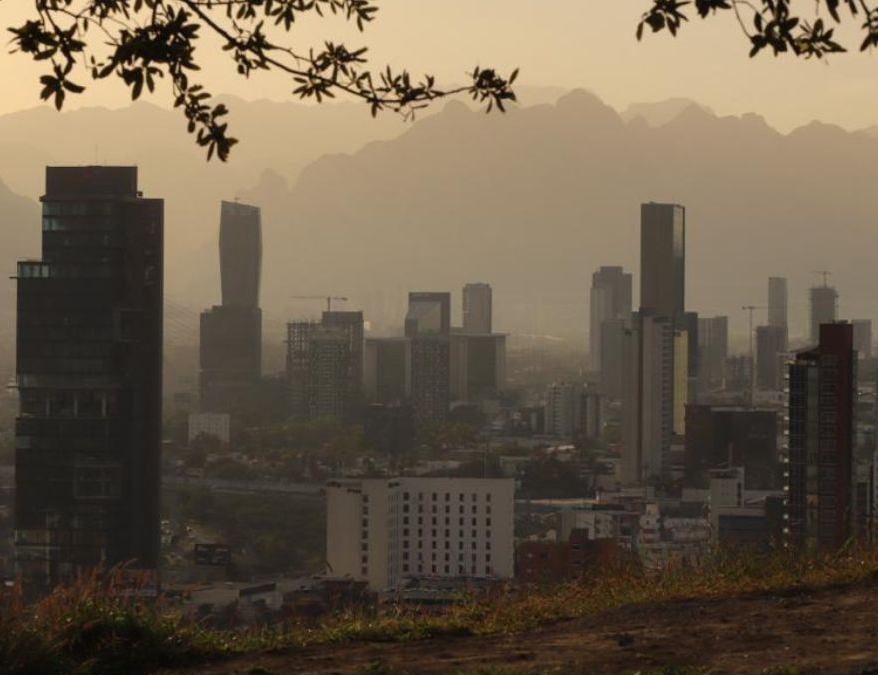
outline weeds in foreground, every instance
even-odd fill
[[[361,641],[403,642],[442,636],[509,634],[634,603],[654,603],[684,598],[707,598],[743,594],[801,590],[853,584],[878,576],[878,548],[830,556],[804,556],[781,552],[765,556],[741,553],[718,553],[698,568],[677,568],[652,576],[630,567],[606,569],[583,581],[542,590],[511,589],[490,599],[472,598],[439,616],[422,616],[413,611],[401,611],[388,617],[353,611],[336,614],[317,627],[294,624],[281,628],[241,631],[209,630],[184,619],[160,603],[147,603],[123,591],[115,573],[87,575],[68,587],[59,588],[32,607],[26,607],[16,592],[0,592],[0,673],[7,675],[72,673],[78,675],[148,672],[158,668],[191,664],[238,653],[292,646]]]

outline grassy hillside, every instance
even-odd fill
[[[873,579],[878,571],[878,549],[834,556],[804,557],[780,553],[765,558],[746,555],[718,555],[698,569],[673,569],[659,576],[647,576],[634,569],[611,569],[582,582],[549,589],[507,592],[490,600],[472,600],[455,607],[442,616],[418,616],[415,612],[386,616],[348,613],[335,616],[318,625],[295,624],[278,629],[237,632],[210,631],[181,619],[168,607],[131,601],[118,595],[118,575],[92,576],[68,588],[59,589],[33,607],[24,607],[15,591],[7,591],[0,606],[0,670],[4,673],[142,673],[164,668],[203,664],[239,655],[291,647],[349,643],[357,641],[393,643],[445,638],[445,644],[463,637],[517,634],[633,604],[660,604],[684,598],[707,599],[855,586]]]

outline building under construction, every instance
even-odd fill
[[[358,416],[361,406],[361,391],[363,352],[363,318],[361,312],[325,312],[322,322],[302,321],[287,323],[287,361],[286,366],[289,410],[292,417],[298,421],[325,420],[350,421]]]

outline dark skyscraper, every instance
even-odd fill
[[[781,326],[787,332],[788,322],[788,292],[787,279],[782,277],[770,277],[768,280],[768,326]]]
[[[852,534],[852,517],[854,468],[854,413],[856,401],[856,356],[853,347],[853,328],[848,322],[820,325],[819,344],[813,349],[798,353],[789,368],[789,444],[788,525],[790,542],[794,545],[827,549],[837,549],[844,545]]]
[[[49,167],[46,172],[46,192],[42,200],[42,260],[19,262],[17,276],[17,379],[21,405],[16,425],[16,559],[26,585],[41,587],[63,581],[99,563],[113,564],[132,561],[135,568],[156,569],[159,562],[159,506],[162,380],[163,201],[139,197],[136,167]]]
[[[463,293],[463,332],[469,334],[490,334],[492,330],[492,289],[490,285],[485,283],[472,283],[464,286]]]
[[[262,255],[261,215],[260,208],[240,203],[223,201],[221,205],[220,232],[219,242],[222,297],[222,305],[255,308],[259,307]]]
[[[261,375],[262,329],[262,317],[259,301],[262,249],[260,211],[257,207],[236,203],[222,202],[219,244],[222,293],[222,305],[215,306],[201,314],[200,375],[201,405],[202,411],[229,412],[253,406],[255,390]]]
[[[781,362],[782,355],[787,351],[787,333],[786,326],[780,325],[771,325],[756,327],[756,385],[759,389],[780,391],[783,387],[783,374]]]
[[[410,292],[409,305],[405,320],[405,335],[411,339],[410,349],[411,361],[411,382],[410,393],[414,418],[417,423],[445,421],[448,412],[450,401],[451,371],[450,316],[451,305],[450,294],[446,292]]]
[[[641,313],[670,318],[680,328],[685,310],[685,208],[679,205],[651,203],[641,204],[641,271],[640,304]]]

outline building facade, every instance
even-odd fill
[[[686,230],[685,207],[673,204],[661,204],[652,202],[641,205],[641,255],[640,308],[641,312],[672,319],[678,325],[682,324],[685,307],[685,242]]]
[[[15,543],[17,568],[27,586],[44,590],[100,564],[132,563],[132,567],[155,570],[159,563],[159,501],[162,395],[163,277],[163,200],[141,198],[137,183],[137,167],[47,167],[45,192],[42,201],[42,260],[19,262],[17,273],[17,381],[20,405],[16,425],[16,466]]]
[[[618,266],[603,266],[593,273],[590,295],[589,348],[591,370],[600,372],[604,370],[603,356],[604,348],[602,328],[605,321],[620,320],[627,326],[630,322],[632,307],[632,274],[624,272],[623,268]]]
[[[404,579],[418,577],[460,578],[509,578],[513,576],[514,542],[514,479],[422,478],[402,477],[389,479],[339,480],[327,484],[327,563],[331,574],[367,580],[370,589],[379,591],[397,589]]]
[[[853,327],[847,323],[821,324],[818,345],[813,349],[798,353],[789,367],[788,428],[788,538],[791,545],[831,550],[843,547],[854,532],[854,413],[856,401],[857,360],[853,346]]]
[[[493,332],[492,313],[492,287],[486,283],[471,283],[464,286],[462,297],[463,319],[463,332],[469,334],[489,334]]]
[[[809,289],[810,327],[810,343],[814,345],[818,344],[820,337],[820,325],[833,323],[837,320],[838,294],[835,288],[825,285],[823,286],[816,286]]]
[[[787,330],[785,326],[768,325],[756,327],[756,385],[758,389],[778,391],[783,390],[784,373],[783,362],[788,348],[787,343]]]
[[[788,290],[787,279],[783,277],[769,277],[768,282],[768,325],[775,327],[782,327],[786,334],[788,327]]]
[[[706,318],[698,318],[698,357],[699,365],[698,372],[698,392],[707,392],[724,389],[725,384],[726,370],[726,361],[728,357],[728,317],[724,316]]]

